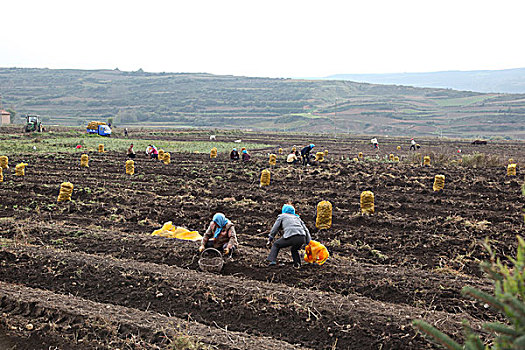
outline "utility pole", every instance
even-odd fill
[[[334,139],[336,139],[336,128],[337,112],[337,98],[335,98],[335,102],[334,115]]]

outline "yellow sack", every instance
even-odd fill
[[[328,150],[325,150],[324,152],[324,156],[328,156]]]
[[[360,202],[362,214],[374,214],[375,210],[374,201],[374,196],[373,192],[369,191],[363,191],[361,194],[360,198]]]
[[[399,162],[399,160],[400,160],[398,156],[395,156],[394,158],[394,162]]]
[[[516,176],[516,168],[517,164],[509,164],[507,168],[507,176]]]
[[[358,153],[358,157],[361,161],[363,158],[363,153],[361,152]]]
[[[401,150],[401,146],[397,146],[397,150]]]
[[[1,166],[0,169],[0,182],[3,182],[4,177],[3,176],[3,170]]]
[[[274,154],[270,154],[269,157],[269,163],[271,166],[275,166],[276,164],[277,156]]]
[[[24,176],[25,174],[25,167],[29,164],[25,163],[20,163],[15,166],[15,175],[18,176]]]
[[[83,167],[89,167],[88,162],[89,162],[89,158],[87,154],[83,154],[81,155],[80,166]]]
[[[389,154],[389,159],[390,161],[394,161],[394,154]]]
[[[281,148],[279,148],[278,151],[279,154],[283,154],[283,149]]]
[[[426,166],[430,166],[430,158],[429,156],[425,156],[423,159],[423,165]]]
[[[99,144],[98,147],[98,151],[99,153],[103,153],[104,151],[104,146],[103,144]]]
[[[164,164],[168,165],[169,163],[170,165],[171,159],[170,153],[166,152],[163,156],[163,160]]]
[[[311,240],[307,246],[305,247],[305,251],[304,260],[309,263],[316,263],[319,265],[323,265],[329,257],[329,253],[326,247],[317,241]]]
[[[264,169],[261,173],[260,182],[260,187],[267,186],[269,186],[270,182],[270,179],[271,175],[269,170],[268,169]]]
[[[319,229],[328,229],[331,227],[332,223],[332,204],[328,201],[322,201],[318,203],[317,208],[316,227]]]
[[[132,160],[127,160],[125,164],[126,174],[131,175],[135,174],[134,173],[134,161]]]
[[[169,238],[174,238],[183,240],[198,241],[202,240],[202,236],[196,231],[189,231],[188,229],[181,227],[175,227],[170,220],[169,222],[164,223],[161,229],[155,230],[152,234],[153,236],[157,236]]]
[[[510,158],[508,161],[508,164],[513,164],[514,163],[514,159]]]
[[[210,158],[216,158],[217,156],[217,148],[215,147],[213,147],[210,152]]]
[[[8,163],[8,157],[6,156],[0,156],[0,167],[3,169],[7,169],[9,168]]]
[[[355,162],[359,162],[359,160],[360,159],[356,158],[351,159]]]
[[[68,201],[72,200],[71,199],[72,192],[74,187],[72,183],[68,182],[63,182],[60,187],[60,191],[58,197],[57,202]]]
[[[324,152],[317,152],[315,156],[315,161],[322,162],[324,161]]]
[[[292,151],[294,154],[297,150],[297,148],[296,147],[292,147]]]
[[[443,190],[444,186],[445,179],[445,175],[436,175],[435,178],[433,186],[433,190],[437,192],[438,191]]]
[[[161,161],[163,161],[165,152],[163,149],[159,149],[158,152],[158,159]]]

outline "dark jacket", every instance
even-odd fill
[[[212,227],[217,227],[212,220],[209,226],[203,237],[202,241],[202,245],[206,245],[209,240],[213,240],[213,247],[222,249],[223,245],[227,244],[231,247],[238,248],[238,243],[234,226],[232,223],[226,224],[225,226],[216,238],[213,238],[215,231]]]
[[[230,154],[230,159],[233,160],[238,160],[240,159],[238,151],[236,151],[232,150]]]
[[[312,146],[311,148],[309,144],[308,146],[304,147],[301,151],[301,155],[304,156],[305,154],[307,157],[312,149]]]
[[[270,239],[274,239],[277,232],[281,229],[284,231],[283,238],[288,238],[295,235],[301,235],[305,236],[305,242],[307,245],[310,241],[311,237],[308,229],[304,223],[299,217],[294,214],[280,214],[277,219],[273,226],[269,235]]]
[[[247,162],[250,161],[250,155],[247,153],[242,153],[242,160],[243,162]]]

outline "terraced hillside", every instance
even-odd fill
[[[40,113],[47,124],[86,125],[91,120],[113,118],[116,125],[136,125],[186,127],[208,127],[284,131],[303,131],[398,135],[493,136],[525,139],[525,94],[485,94],[444,89],[428,89],[389,85],[376,85],[343,81],[301,80],[219,76],[207,74],[124,72],[116,70],[98,70],[94,71],[0,68],[0,94],[5,108],[10,108],[20,113]]]

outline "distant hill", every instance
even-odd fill
[[[423,135],[441,135],[455,137],[508,137],[525,139],[525,94],[490,94],[442,89],[389,85],[377,85],[340,80],[312,80],[278,79],[212,75],[203,73],[167,73],[127,72],[116,70],[63,70],[16,68],[0,68],[0,93],[4,108],[11,108],[20,114],[35,113],[42,115],[45,124],[86,125],[88,121],[113,119],[113,124],[117,126],[191,127],[247,129],[273,131],[312,132],[418,136]]]
[[[320,79],[336,79],[347,80],[377,84],[382,84],[403,85],[419,87],[440,88],[445,88],[457,90],[490,93],[525,93],[525,68],[519,68],[515,69],[495,70],[461,71],[450,71],[419,73],[366,74],[339,74]]]

